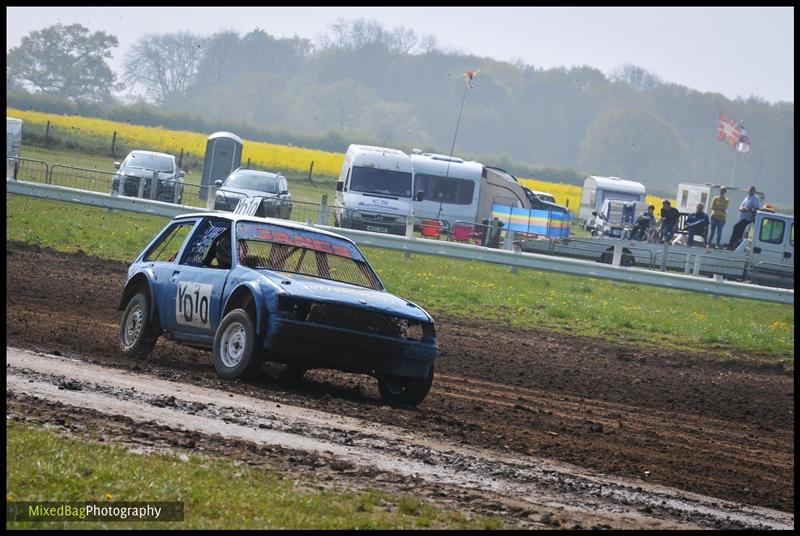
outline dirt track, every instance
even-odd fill
[[[226,382],[216,377],[209,354],[160,340],[151,359],[139,362],[125,361],[114,351],[119,314],[115,308],[126,277],[127,265],[77,254],[67,255],[16,243],[7,243],[7,345],[86,357],[99,364],[144,372],[164,378],[387,424],[470,447],[558,460],[607,474],[638,479],[737,502],[794,512],[794,385],[792,375],[778,370],[719,364],[710,355],[652,351],[544,331],[501,328],[481,322],[437,316],[441,353],[432,393],[417,410],[398,410],[381,404],[372,378],[315,370],[295,389],[282,384],[268,371],[255,383]]]

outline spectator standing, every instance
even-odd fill
[[[741,203],[739,209],[739,221],[734,225],[728,249],[732,250],[736,249],[743,237],[747,226],[754,221],[757,210],[761,208],[761,204],[760,200],[756,195],[756,186],[751,186],[749,190],[748,195]]]
[[[666,241],[671,241],[675,233],[680,215],[679,211],[676,208],[672,207],[669,200],[664,200],[661,212],[661,218],[663,222],[661,241],[662,243]]]
[[[694,237],[697,235],[701,236],[703,240],[703,245],[706,246],[708,242],[706,236],[709,225],[709,219],[707,215],[704,211],[704,207],[702,203],[699,203],[696,208],[696,212],[689,215],[686,220],[686,224],[688,243],[689,248],[693,245]]]
[[[725,195],[728,189],[721,187],[719,195],[713,198],[710,207],[710,227],[708,241],[708,245],[719,248],[720,246],[722,231],[725,224],[726,214],[729,204],[729,200]],[[714,246],[715,237],[716,232],[716,246]]]

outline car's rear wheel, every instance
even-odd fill
[[[123,355],[142,359],[151,353],[155,345],[161,330],[156,318],[151,318],[150,303],[149,296],[144,292],[138,292],[129,301],[122,316],[118,339],[120,349]]]
[[[394,405],[401,405],[416,406],[422,402],[426,397],[432,384],[434,373],[434,367],[431,366],[429,373],[425,378],[411,378],[394,376],[378,378],[378,385],[380,394],[383,400]]]
[[[213,349],[215,369],[219,376],[226,379],[234,379],[254,376],[258,371],[262,363],[254,323],[250,315],[244,309],[234,309],[225,316],[216,332]]]

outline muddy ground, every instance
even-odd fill
[[[76,254],[67,254],[7,241],[7,345],[82,357],[98,364],[146,372],[159,377],[383,423],[469,446],[563,461],[611,475],[634,478],[728,500],[790,512],[794,509],[794,375],[775,368],[748,366],[743,359],[727,364],[704,352],[658,351],[535,329],[521,330],[476,320],[437,316],[441,354],[431,394],[417,409],[396,409],[380,403],[374,379],[328,371],[311,371],[297,387],[281,383],[269,366],[260,379],[250,382],[227,382],[216,377],[209,353],[160,340],[151,358],[136,362],[122,358],[115,350],[119,316],[116,306],[126,279],[127,264]],[[17,410],[30,408],[36,405],[16,404]]]

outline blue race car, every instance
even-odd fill
[[[287,364],[287,377],[298,378],[309,368],[328,368],[376,376],[381,396],[388,403],[415,406],[424,400],[432,384],[438,349],[433,318],[418,305],[389,293],[356,245],[345,237],[288,221],[216,212],[176,216],[135,259],[128,270],[128,279],[118,308],[123,311],[119,334],[119,345],[123,354],[140,358],[150,353],[161,334],[185,344],[212,348],[215,369],[222,378],[231,379],[254,376],[265,360]]]

